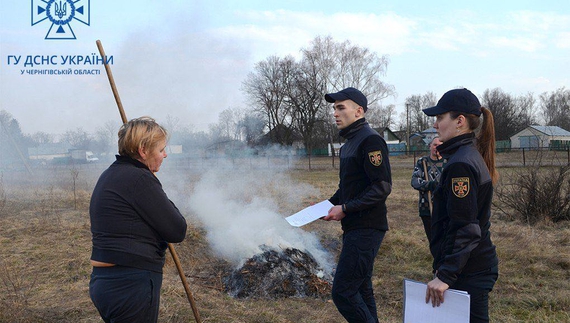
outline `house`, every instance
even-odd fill
[[[570,147],[570,132],[557,126],[544,126],[532,125],[510,137],[511,148],[555,148]]]
[[[399,137],[391,130],[387,127],[383,127],[385,128],[381,128],[375,129],[384,139],[388,145],[393,144],[399,144],[401,141]]]
[[[428,146],[431,141],[437,136],[437,130],[433,128],[429,128],[417,133],[415,133],[410,135],[410,151],[416,151],[429,150]]]
[[[72,145],[65,143],[46,143],[38,145],[37,147],[28,147],[28,155],[30,160],[39,160],[50,161],[54,159],[62,158],[66,158],[70,157],[70,149],[72,149]]]
[[[401,141],[397,134],[391,130],[387,127],[379,128],[375,129],[385,141],[391,154],[394,153],[405,151],[405,144],[401,142]],[[331,156],[333,150],[334,150],[335,156],[339,156],[340,149],[344,143],[332,143],[328,145],[328,156]]]
[[[290,130],[286,126],[282,125],[278,125],[272,129],[266,134],[259,138],[256,143],[257,146],[269,146],[277,144],[281,144],[290,147],[295,150],[304,149],[303,138],[298,132]]]

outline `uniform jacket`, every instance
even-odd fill
[[[419,197],[418,204],[420,216],[431,216],[428,197],[428,192],[433,192],[437,186],[444,163],[444,159],[442,158],[438,160],[432,160],[430,156],[426,156],[419,158],[412,173],[411,186],[415,189],[419,191]],[[425,161],[429,180],[426,180],[426,178],[423,164]]]
[[[93,247],[91,259],[103,262],[149,270],[157,272],[162,272],[168,242],[181,242],[185,237],[187,225],[185,219],[174,204],[170,201],[164,191],[158,178],[142,163],[129,157],[117,156],[117,160],[106,170],[101,175],[94,189],[90,204],[90,215]]]
[[[340,180],[338,189],[329,200],[333,205],[345,205],[345,216],[341,221],[343,231],[365,228],[370,228],[388,231],[386,199],[391,192],[392,179],[387,146],[383,138],[369,126],[365,119],[359,119],[346,128],[340,131],[340,135],[347,140],[340,150]]]
[[[473,133],[461,135],[443,143],[437,147],[440,153],[447,161],[442,173],[440,182],[434,193],[434,211],[432,217],[432,237],[430,243],[431,252],[434,258],[433,268],[437,273],[437,278],[451,286],[463,275],[474,274],[498,265],[498,260],[495,249],[490,236],[490,223],[493,188],[491,177],[484,161],[474,144],[475,139]]]

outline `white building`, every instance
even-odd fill
[[[570,146],[570,132],[557,126],[540,126],[534,125],[528,127],[521,131],[510,137],[511,148],[541,148],[564,147]]]

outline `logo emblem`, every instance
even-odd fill
[[[469,182],[469,178],[467,177],[461,177],[459,178],[452,178],[452,187],[454,195],[459,198],[463,198],[469,194],[470,187]]]
[[[75,40],[76,37],[71,27],[71,23],[74,19],[88,26],[90,25],[90,0],[40,0],[31,0],[32,11],[31,24],[33,26],[47,19],[51,25],[46,35],[45,39],[56,40]]]
[[[370,152],[368,154],[371,164],[375,166],[380,166],[382,162],[382,155],[380,150],[376,151]]]

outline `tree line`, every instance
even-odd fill
[[[412,95],[405,99],[405,110],[397,116],[395,105],[382,105],[382,100],[397,95],[394,86],[383,82],[390,61],[386,55],[379,55],[366,48],[355,45],[349,41],[337,42],[331,37],[317,37],[311,41],[308,47],[302,48],[298,60],[290,55],[282,57],[271,56],[257,63],[242,83],[241,89],[249,100],[247,109],[227,108],[219,114],[217,123],[211,125],[208,132],[194,132],[190,126],[181,125],[177,118],[168,115],[165,125],[172,135],[171,143],[183,145],[185,152],[202,149],[216,143],[235,141],[251,146],[270,143],[288,146],[295,141],[301,141],[309,154],[315,148],[326,148],[329,143],[342,141],[334,124],[331,105],[324,100],[324,94],[335,92],[350,86],[360,89],[369,100],[366,118],[373,128],[388,128],[410,134],[416,133],[432,127],[433,121],[423,113],[422,109],[436,104],[439,96],[432,92]],[[545,92],[536,96],[532,93],[517,96],[506,92],[498,87],[486,90],[479,97],[482,104],[494,113],[496,140],[507,140],[514,134],[530,125],[540,124],[560,127],[570,131],[570,90],[563,87],[551,92]],[[27,148],[56,141],[54,135],[42,132],[23,134],[17,121],[4,109],[0,114],[0,159],[18,159],[19,155],[27,155]],[[96,153],[115,153],[117,132],[119,124],[108,122],[91,134],[80,128],[66,131],[57,141],[67,143],[75,148],[92,150]]]

